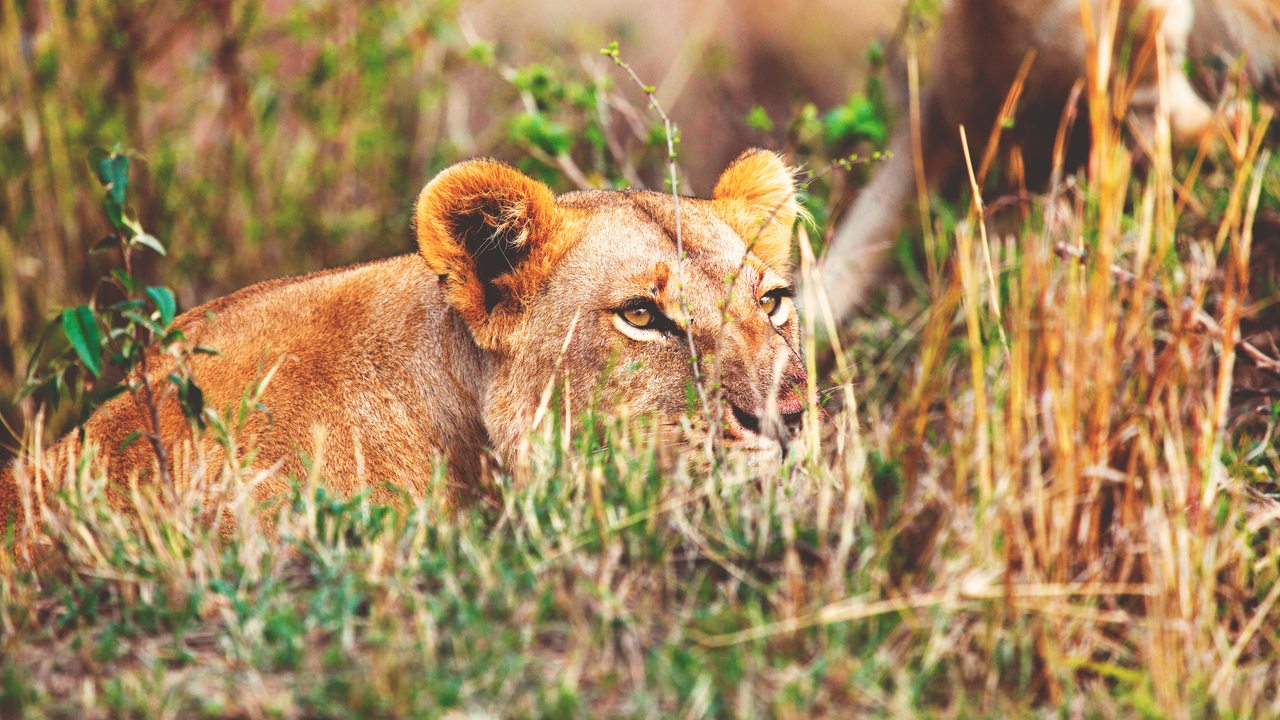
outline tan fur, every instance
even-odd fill
[[[729,440],[748,450],[778,450],[778,438],[745,428],[732,410],[761,417],[770,401],[795,420],[804,376],[794,307],[787,322],[775,328],[758,303],[760,295],[788,285],[791,225],[796,213],[792,174],[774,154],[753,150],[725,170],[711,200],[680,198],[679,223],[685,261],[676,252],[676,204],[670,195],[636,191],[588,191],[555,198],[549,189],[506,165],[480,159],[446,169],[423,189],[414,213],[420,253],[256,285],[187,312],[177,320],[190,342],[219,350],[216,356],[196,356],[191,367],[209,406],[233,416],[248,387],[279,364],[261,399],[270,412],[251,415],[240,441],[254,469],[275,469],[274,479],[257,492],[265,498],[285,489],[288,476],[308,473],[301,452],[315,458],[321,475],[343,495],[372,487],[377,499],[392,500],[386,482],[420,499],[428,494],[434,462],[446,460],[453,502],[476,492],[485,448],[512,462],[549,381],[569,375],[571,407],[582,408],[594,400],[668,418],[684,412],[691,371],[687,338],[680,332],[637,340],[620,331],[618,309],[630,299],[646,298],[691,331],[700,355],[713,356],[722,370]],[[152,480],[156,458],[145,440],[120,450],[123,439],[146,424],[137,400],[125,393],[92,415],[83,430],[107,468],[113,505],[127,507],[125,485],[134,476]],[[192,435],[167,382],[159,380],[161,433],[172,449]],[[34,480],[22,466],[0,474],[0,519],[20,517],[19,496]],[[55,448],[54,478],[77,447],[74,435]],[[222,462],[220,446],[207,434],[198,441],[215,468]],[[166,357],[152,354],[153,378],[164,378],[173,363]],[[777,362],[784,366],[781,387],[772,399]],[[317,427],[325,434],[322,456],[313,444]]]
[[[1051,169],[1055,139],[1073,86],[1085,76],[1087,50],[1079,0],[953,0],[945,13],[933,57],[933,75],[921,99],[921,136],[924,180],[930,190],[955,181],[963,168],[958,126],[964,125],[975,164],[981,159],[986,140],[1023,61],[1032,52],[1035,56],[1021,94],[1014,124],[1003,133],[1002,148],[1017,147],[1029,183],[1044,183]],[[1140,134],[1149,133],[1155,112],[1166,111],[1176,140],[1191,144],[1216,128],[1217,114],[1196,92],[1183,69],[1185,59],[1225,58],[1230,63],[1242,58],[1256,87],[1266,90],[1275,82],[1280,61],[1280,0],[1122,0],[1121,34],[1133,27],[1133,34],[1117,39],[1117,57],[1125,46],[1134,48],[1130,56],[1150,58],[1147,62],[1124,68],[1125,77],[1136,84],[1129,106],[1131,122]],[[838,320],[845,317],[865,298],[882,269],[893,240],[917,194],[914,149],[905,121],[891,142],[892,155],[840,221],[821,269],[821,279]],[[1066,160],[1069,169],[1082,161],[1087,151],[1088,114],[1078,113]],[[1160,100],[1153,42],[1158,35],[1166,48],[1168,96]],[[1094,27],[1103,23],[1106,2],[1090,0]]]
[[[776,157],[766,152],[742,155],[734,165],[734,172],[722,174],[713,191],[717,212],[742,238],[746,239],[752,252],[777,273],[789,278],[791,266],[791,231],[796,218],[802,211],[791,186],[777,183],[780,168]]]

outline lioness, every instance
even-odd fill
[[[278,364],[260,400],[271,412],[251,415],[240,444],[252,449],[251,467],[277,470],[260,495],[277,493],[289,475],[306,475],[305,453],[339,493],[370,487],[386,501],[388,483],[419,498],[426,496],[435,463],[445,460],[453,500],[473,491],[487,447],[504,460],[512,459],[550,381],[566,377],[570,407],[582,408],[594,400],[668,418],[686,412],[691,345],[719,366],[725,440],[751,452],[777,451],[780,434],[800,421],[805,370],[799,354],[799,325],[792,302],[790,232],[798,211],[791,171],[772,152],[748,151],[722,173],[709,200],[640,191],[584,191],[556,197],[546,186],[503,164],[481,159],[452,166],[428,183],[417,200],[413,223],[420,252],[361,265],[258,284],[191,310],[176,319],[190,343],[217,349],[217,356],[195,356],[191,370],[212,409],[235,408],[249,386]],[[149,428],[143,405],[125,393],[92,414],[83,431],[106,467],[113,502],[123,504],[129,478],[151,476],[156,455],[144,439],[122,447],[131,433]],[[151,373],[163,395],[159,405],[160,434],[171,448],[193,437],[166,377],[173,363],[166,355],[151,354]],[[30,472],[8,469],[0,477],[0,519],[19,517],[20,482],[30,485]],[[62,468],[79,446],[73,434],[54,449]],[[223,454],[208,432],[198,441],[215,464]],[[316,427],[326,432],[322,454],[313,447]],[[766,407],[779,422],[766,423]]]
[[[953,0],[946,10],[933,54],[933,75],[920,100],[921,167],[926,193],[963,172],[959,127],[964,125],[975,167],[982,158],[986,140],[1025,59],[1031,61],[1011,127],[1005,128],[1001,145],[1018,148],[1020,163],[1030,184],[1044,184],[1052,167],[1056,138],[1074,87],[1084,78],[1089,55],[1081,9],[1088,10],[1093,28],[1101,28],[1111,8],[1119,4],[1120,18],[1112,69],[1132,83],[1128,118],[1140,135],[1149,134],[1157,111],[1166,114],[1176,140],[1192,144],[1215,129],[1219,116],[1194,89],[1184,67],[1187,61],[1231,66],[1242,61],[1249,79],[1258,89],[1273,90],[1280,66],[1280,0],[1056,0]],[[882,166],[840,222],[820,270],[836,319],[846,317],[873,285],[898,230],[917,195],[916,154],[910,130],[904,127],[891,140],[892,158]],[[1078,111],[1067,147],[1067,170],[1083,160],[1088,150],[1088,112]],[[1167,96],[1160,99],[1159,75],[1165,75]],[[1157,39],[1164,49],[1163,57],[1156,52]]]

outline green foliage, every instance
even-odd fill
[[[856,93],[851,96],[846,104],[830,111],[823,117],[824,135],[827,143],[834,146],[852,145],[860,141],[870,142],[878,146],[884,144],[888,137],[888,120],[884,113],[884,108],[878,106],[864,94]]]
[[[176,388],[179,405],[190,422],[203,428],[205,421],[203,394],[185,362],[191,351],[186,347],[184,331],[174,326],[178,305],[173,291],[163,286],[146,286],[140,295],[134,272],[135,252],[142,250],[164,255],[164,246],[145,231],[126,206],[130,163],[118,145],[110,151],[97,147],[89,154],[89,163],[103,189],[102,208],[114,233],[98,243],[97,249],[116,244],[125,267],[112,269],[100,281],[120,298],[101,308],[95,303],[62,310],[59,324],[71,352],[52,355],[41,365],[33,364],[22,392],[26,394],[44,391],[54,404],[68,395],[82,405],[81,413],[91,412],[98,403],[127,389],[149,410],[150,427],[130,434],[123,442],[125,448],[145,436],[157,451],[162,478],[169,479],[168,463],[158,425],[158,400],[147,358],[154,354],[153,363],[172,348],[181,360],[170,370],[164,370],[165,380]],[[104,376],[112,379],[101,388],[94,387]],[[210,352],[200,347],[196,352]]]
[[[73,349],[88,370],[96,377],[101,376],[101,341],[96,319],[91,309],[87,305],[64,310],[62,314],[62,330],[70,341]]]
[[[666,144],[665,136],[626,131],[612,108],[622,100],[607,76],[585,76],[583,69],[559,64],[531,63],[520,68],[498,65],[497,70],[520,95],[522,110],[512,112],[507,124],[507,139],[524,154],[515,161],[516,166],[555,187],[563,186],[566,180],[576,188],[599,187],[625,187],[641,184],[636,168],[653,150]],[[482,50],[477,52],[487,61],[487,54]]]
[[[747,126],[754,130],[763,133],[768,133],[772,131],[775,124],[772,118],[770,118],[767,111],[762,106],[756,105],[751,108],[746,119]]]
[[[125,382],[120,381],[153,350],[183,344],[184,333],[173,325],[178,305],[173,291],[163,286],[148,286],[139,295],[134,270],[135,252],[144,251],[165,255],[163,244],[147,233],[126,207],[130,162],[118,145],[110,151],[96,147],[89,155],[89,164],[103,189],[102,209],[114,232],[96,245],[98,252],[115,245],[125,267],[111,269],[99,282],[113,290],[118,299],[101,308],[95,303],[62,310],[58,324],[69,346],[70,353],[56,353],[39,365],[33,364],[23,389],[23,395],[44,391],[53,403],[68,397],[88,400],[81,412],[88,413],[99,402],[125,388],[137,393],[145,380],[133,375]],[[187,416],[195,420],[202,416],[202,394],[188,373],[178,369],[167,377],[177,387]],[[97,379],[114,378],[103,388],[95,387]]]
[[[515,142],[524,144],[540,152],[553,157],[567,155],[572,148],[573,141],[567,126],[549,119],[539,111],[520,114],[512,118],[510,129],[511,139]]]

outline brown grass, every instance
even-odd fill
[[[1163,123],[1140,171],[1117,123],[1105,72],[1092,67],[1087,87],[1095,131],[1087,181],[1070,177],[1031,204],[1015,230],[981,222],[991,209],[979,197],[955,229],[929,215],[930,261],[917,295],[836,333],[817,299],[806,299],[812,398],[840,396],[830,418],[813,405],[801,448],[782,471],[759,477],[728,456],[706,463],[672,455],[646,421],[594,417],[592,437],[573,436],[549,403],[515,479],[500,475],[501,506],[446,514],[430,499],[398,509],[324,495],[322,478],[301,478],[280,505],[263,510],[250,501],[256,478],[226,467],[168,498],[137,493],[135,518],[107,512],[102,481],[89,471],[69,478],[34,537],[46,560],[35,569],[0,572],[0,715],[457,716],[906,716],[1245,717],[1280,714],[1280,552],[1276,551],[1275,410],[1266,397],[1239,394],[1240,368],[1264,363],[1241,338],[1269,298],[1258,296],[1254,232],[1276,195],[1266,112],[1234,128],[1225,152],[1186,160],[1173,150]],[[239,126],[223,103],[186,110],[228,121],[208,136],[149,134],[154,107],[137,111],[154,174],[135,204],[166,209],[146,226],[178,247],[179,262],[205,266],[191,298],[251,279],[271,265],[333,264],[383,248],[398,187],[447,154],[429,142],[433,102],[390,97],[338,66],[339,114],[308,119],[302,110],[270,131]],[[36,198],[35,210],[0,229],[0,266],[7,334],[18,339],[77,282],[33,283],[27,269],[39,246],[77,263],[93,197],[54,202],[77,186],[53,110],[79,117],[67,82],[33,88],[28,75],[0,72],[0,90],[16,102],[45,155],[4,180],[8,213]],[[178,158],[208,152],[242,191],[226,198]],[[407,134],[406,144],[360,152],[348,145],[385,116]],[[87,18],[47,29],[65,43],[103,38]],[[832,373],[820,376],[816,327],[837,341]],[[115,24],[155,29],[121,5]],[[235,63],[223,58],[215,75],[230,93]],[[221,540],[211,516],[235,519],[237,532]],[[22,34],[8,6],[0,24],[10,40]],[[802,275],[812,276],[811,245],[800,242]],[[28,67],[4,41],[5,67]],[[16,341],[6,362],[26,362]],[[336,122],[338,141],[315,130]],[[313,95],[283,93],[302,108]]]

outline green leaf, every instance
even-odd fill
[[[103,182],[100,170],[106,160],[110,159],[111,153],[102,147],[95,147],[90,150],[88,157],[90,167],[98,176],[100,181]]]
[[[770,118],[766,109],[760,105],[756,105],[751,108],[746,119],[746,123],[750,128],[759,132],[768,133],[772,131],[775,125],[774,121]]]
[[[129,162],[127,157],[113,152],[108,154],[98,148],[96,152],[90,152],[90,160],[94,164],[99,180],[108,191],[108,197],[112,199],[117,206],[124,207],[128,182]]]
[[[126,298],[109,306],[108,309],[114,312],[124,313],[129,311],[140,312],[145,310],[146,306],[144,301],[134,298]],[[110,327],[109,333],[113,338],[118,333],[124,335],[128,335],[131,331],[121,328],[115,327]]]
[[[50,395],[50,404],[52,410],[56,410],[60,400],[69,392],[65,380],[64,372],[60,370],[51,380],[52,391]]]
[[[101,377],[101,348],[98,327],[92,311],[88,306],[81,306],[65,310],[62,314],[62,328],[76,353],[87,369],[96,377]]]
[[[110,272],[112,276],[126,294],[132,294],[134,291],[134,281],[124,270],[118,269],[114,269]]]
[[[171,345],[185,341],[185,335],[182,331],[171,326],[169,326],[168,330],[160,337],[156,344],[163,348],[167,348]]]
[[[176,313],[176,301],[174,295],[167,287],[156,286],[146,287],[145,293],[152,301],[160,313],[161,319],[161,324],[166,328],[171,325]]]
[[[111,249],[118,244],[118,239],[116,235],[107,235],[92,245],[89,251],[92,254],[98,254]]]
[[[176,385],[178,390],[180,405],[188,420],[194,422],[202,429],[205,424],[203,419],[204,405],[204,398],[202,390],[193,380],[181,378],[175,375],[169,375],[170,381]]]
[[[157,253],[162,256],[166,255],[166,251],[164,247],[158,239],[151,235],[146,233],[139,233],[130,239],[130,243],[136,245],[143,245],[153,250]]]
[[[883,118],[879,117],[874,104],[864,95],[859,93],[852,96],[845,105],[834,109],[825,116],[827,142],[832,144],[841,143],[852,143],[861,140],[867,140],[876,144],[882,144],[887,137],[888,127]]]
[[[108,218],[112,225],[119,230],[126,230],[124,220],[122,204],[116,201],[109,192],[104,198],[103,205]]]
[[[495,65],[496,61],[496,47],[494,43],[481,41],[476,43],[469,47],[466,53],[467,58],[478,63],[484,67],[491,67]]]
[[[866,52],[866,58],[869,64],[875,67],[883,65],[886,60],[886,51],[882,43],[874,39],[869,45]]]
[[[164,332],[164,328],[150,318],[135,312],[129,311],[123,313],[123,316],[134,324],[145,328],[155,334],[160,334]]]
[[[553,156],[566,154],[572,146],[572,138],[567,127],[560,123],[551,120],[540,113],[530,112],[515,116],[510,123],[510,136],[515,142],[531,145]]]

